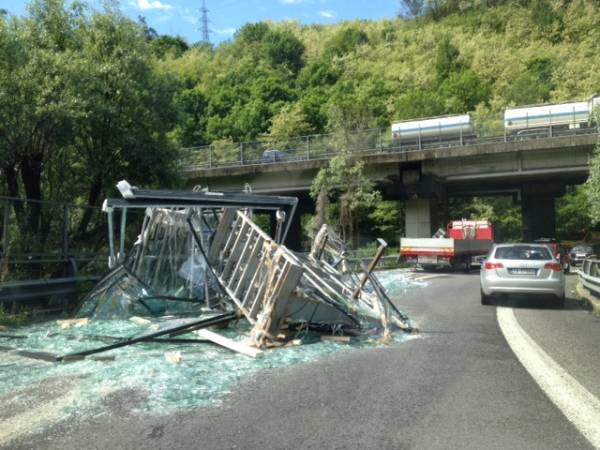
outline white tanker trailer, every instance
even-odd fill
[[[600,96],[595,96],[586,101],[527,106],[506,109],[504,115],[504,126],[507,133],[517,133],[524,130],[554,127],[574,129],[587,127],[591,125],[593,120],[592,112],[600,103]]]
[[[474,137],[474,131],[472,118],[468,113],[461,115],[457,115],[401,121],[393,123],[391,127],[392,136],[395,141],[406,142],[423,142],[444,139],[456,139],[470,137]]]

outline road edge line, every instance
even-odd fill
[[[497,307],[497,321],[504,336],[511,349],[523,366],[548,397],[585,438],[596,448],[600,449],[600,401],[546,353],[520,326],[515,316],[513,308]]]

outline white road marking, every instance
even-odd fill
[[[512,308],[497,307],[497,319],[500,327],[510,347],[525,368],[550,399],[566,417],[594,447],[600,449],[600,400],[591,393],[548,355],[519,325]]]

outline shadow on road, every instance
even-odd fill
[[[569,296],[565,300],[564,307],[559,307],[555,305],[553,299],[546,298],[542,297],[538,298],[532,298],[531,296],[509,295],[504,295],[502,296],[491,298],[492,305],[506,307],[510,307],[520,309],[534,309],[547,310],[551,309],[562,310],[590,310],[590,309],[586,302],[582,302]]]

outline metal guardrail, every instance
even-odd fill
[[[477,136],[462,136],[433,138],[404,141],[392,138],[390,130],[382,128],[358,131],[344,134],[327,134],[304,136],[285,139],[273,139],[261,141],[240,143],[221,142],[206,146],[183,148],[183,165],[187,170],[260,165],[269,165],[301,161],[329,159],[339,153],[341,148],[345,148],[351,153],[413,153],[427,150],[463,147],[499,142],[516,142],[550,138],[558,138],[566,136],[595,135],[600,134],[600,126],[573,129],[537,128],[521,134],[507,134],[496,122],[478,127]]]
[[[46,299],[55,296],[65,297],[79,293],[81,286],[85,283],[95,282],[99,280],[100,276],[85,276],[81,277],[75,277],[59,278],[44,280],[35,280],[0,283],[0,304],[8,302],[12,303],[19,302],[19,303],[29,301],[41,299]]]
[[[586,258],[581,267],[578,273],[579,278],[583,286],[595,295],[600,296],[600,259],[596,258]]]

